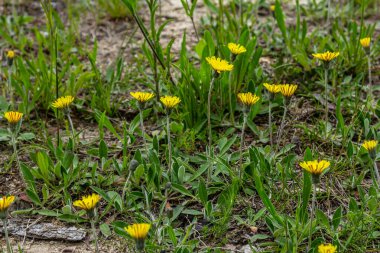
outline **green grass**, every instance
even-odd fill
[[[132,223],[148,223],[152,225],[144,247],[146,252],[227,252],[231,244],[237,249],[250,244],[254,252],[318,252],[318,245],[329,242],[336,246],[339,252],[376,252],[380,248],[379,189],[373,167],[380,155],[370,155],[361,144],[366,140],[380,140],[379,125],[380,110],[378,85],[380,48],[376,16],[380,6],[376,0],[332,2],[329,21],[325,1],[304,4],[276,1],[273,13],[266,1],[181,1],[191,29],[174,40],[182,41],[180,49],[173,49],[174,39],[163,42],[162,32],[177,21],[162,21],[162,1],[154,0],[141,1],[122,0],[110,2],[98,1],[100,6],[107,5],[102,11],[84,2],[70,3],[57,11],[49,1],[41,1],[41,9],[30,10],[4,4],[6,14],[0,18],[0,45],[4,50],[1,78],[0,114],[14,110],[24,113],[15,142],[17,153],[12,148],[14,130],[3,118],[0,133],[2,157],[0,194],[20,196],[24,192],[32,204],[28,209],[12,207],[10,213],[24,219],[42,217],[90,229],[89,217],[85,212],[73,207],[73,201],[93,192],[102,196],[94,218],[101,248],[107,240],[121,241],[121,251],[132,251],[135,243],[123,228]],[[97,38],[81,36],[80,29],[86,15],[94,17],[99,24],[105,12],[113,18],[129,17],[108,22],[125,22],[131,28],[126,49],[120,48],[115,59],[99,58],[99,42]],[[284,101],[281,94],[276,94],[269,104],[269,95],[263,85],[265,83],[293,83],[299,85],[288,104],[282,135],[270,145],[269,132],[270,126],[276,138],[284,111]],[[208,147],[207,108],[209,89],[214,72],[205,58],[214,55],[234,64],[234,70],[216,75],[211,100],[212,147]],[[331,164],[316,188],[316,209],[312,218],[311,204],[314,189],[311,176],[298,165],[301,161],[328,159]],[[324,121],[325,99],[324,65],[311,54],[334,51],[341,53],[331,64],[328,73],[327,100],[330,120]],[[249,110],[241,154],[240,139],[243,127],[243,107],[235,96],[241,92],[252,92],[261,99]],[[172,169],[167,169],[170,163],[166,111],[159,99],[163,95],[177,95],[182,101],[170,114]],[[137,102],[129,95],[129,91],[146,91],[154,93],[156,97],[145,104],[142,111],[147,143],[145,148]],[[73,133],[65,110],[53,110],[51,103],[63,95],[72,95],[76,99],[69,109],[75,131]],[[229,42],[239,43],[248,50],[243,54],[233,57],[227,46]],[[372,37],[369,56],[360,43],[360,38]],[[372,88],[368,84],[368,57],[372,58]],[[6,52],[11,49],[17,52],[12,64],[7,64]],[[209,13],[196,20],[199,8],[205,8]],[[190,36],[200,36],[195,45],[189,46]],[[272,126],[268,125],[269,105],[273,116]],[[5,178],[10,180],[21,187],[8,187]]]

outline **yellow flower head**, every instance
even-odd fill
[[[338,52],[332,52],[328,51],[323,53],[318,53],[312,54],[314,58],[316,58],[325,62],[329,62],[334,59],[338,56],[339,56],[340,53]]]
[[[218,57],[217,59],[215,56],[211,56],[213,57],[206,57],[206,60],[216,72],[220,74],[221,72],[228,71],[232,71],[233,69],[233,65],[228,63],[229,62]]]
[[[281,91],[281,86],[277,84],[273,84],[265,83],[262,85],[271,93],[277,93]]]
[[[369,152],[371,152],[376,149],[377,143],[378,145],[378,141],[374,140],[365,140],[363,144],[361,145]]]
[[[300,163],[299,165],[304,169],[310,173],[314,175],[319,175],[330,166],[330,162],[325,160],[317,161],[319,160],[314,160],[312,161],[305,161]]]
[[[78,207],[84,210],[89,211],[93,210],[96,206],[99,201],[100,201],[101,197],[97,194],[93,193],[92,195],[84,196],[83,196],[81,200],[77,200],[73,202],[73,206]]]
[[[241,93],[237,94],[238,98],[241,102],[243,104],[247,106],[251,106],[258,102],[260,98],[261,97],[255,96],[257,95],[250,93],[252,92],[248,92],[246,93]]]
[[[273,13],[275,10],[275,5],[270,5],[270,9]]]
[[[231,53],[237,55],[244,53],[247,51],[245,47],[241,45],[233,43],[228,43],[228,47]]]
[[[331,244],[322,244],[318,246],[318,253],[335,253],[337,248],[338,247]]]
[[[141,103],[144,103],[148,101],[154,97],[155,95],[153,93],[145,92],[130,92],[130,95]]]
[[[16,124],[22,119],[23,113],[18,112],[14,111],[8,111],[10,112],[5,112],[4,116],[10,124]]]
[[[69,107],[72,102],[74,101],[74,97],[72,96],[65,96],[61,97],[56,100],[52,103],[52,105],[54,108],[61,109]]]
[[[15,56],[15,52],[13,50],[9,50],[7,53],[7,58],[9,59],[13,59]]]
[[[4,212],[7,211],[7,210],[14,201],[15,200],[15,196],[4,196],[0,198],[0,212]]]
[[[139,223],[141,224],[136,224],[130,225],[124,228],[125,231],[133,238],[137,240],[143,240],[146,238],[151,226],[150,224],[144,223]]]
[[[298,87],[298,85],[292,84],[284,84],[280,85],[280,91],[283,96],[287,97],[291,97],[295,92]]]
[[[180,98],[179,98],[175,96],[163,96],[159,98],[161,99],[160,100],[164,105],[167,109],[171,109],[175,107],[181,102]]]
[[[360,43],[362,46],[362,47],[366,48],[370,47],[371,38],[370,37],[366,37],[361,39],[360,38]]]

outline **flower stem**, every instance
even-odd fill
[[[211,120],[211,97],[214,84],[215,80],[215,79],[214,75],[211,81],[210,86],[210,87],[208,95],[208,109],[207,113],[208,131],[208,141],[209,150],[211,150],[212,141],[212,137]]]
[[[3,220],[3,224],[5,237],[7,247],[7,251],[8,253],[12,253],[13,252],[12,248],[10,244],[8,232],[8,220],[6,216]]]
[[[328,69],[329,68],[325,67],[324,77],[325,81],[325,113],[326,129],[326,134],[327,132],[328,115]]]
[[[14,98],[13,94],[12,79],[12,66],[9,66],[8,73],[8,78],[9,92],[11,104],[12,111],[14,108]]]
[[[232,71],[229,75],[229,104],[230,114],[230,118],[232,125],[235,125],[234,118],[234,113],[232,105],[232,86],[233,78],[233,74]],[[232,63],[232,58],[231,61]]]
[[[314,218],[315,207],[316,197],[316,183],[313,183],[313,188],[312,205],[311,210],[310,223],[309,238],[308,247],[309,251],[311,249],[312,235],[312,225]]]
[[[17,165],[19,169],[20,170],[21,170],[19,157],[18,154],[17,146],[16,141],[17,136],[16,129],[12,129],[11,132],[11,140],[13,148],[13,151],[16,157]]]
[[[284,103],[284,112],[281,123],[279,131],[277,135],[277,146],[276,150],[278,149],[280,141],[281,135],[282,137],[282,132],[284,127],[287,111],[287,102],[285,98]]]
[[[271,104],[271,100],[269,100],[269,125],[270,143],[272,149],[273,147],[273,138],[272,119]]]
[[[95,247],[95,252],[98,253],[99,253],[98,243],[98,239],[96,230],[95,225],[95,221],[94,219],[96,218],[91,218],[90,223],[91,223],[91,227],[94,239]]]
[[[369,93],[372,98],[372,79],[371,68],[371,64],[370,53],[367,54],[368,64],[368,73],[369,85],[368,83],[369,87]]]
[[[377,185],[380,185],[380,175],[378,169],[377,164],[374,158],[373,160],[372,158],[373,162],[373,166],[377,181]]]
[[[171,177],[172,161],[172,152],[171,141],[170,124],[170,115],[168,111],[167,114],[167,128],[168,148],[169,158],[168,165],[169,177]]]
[[[70,111],[68,109],[67,111],[67,117],[70,125],[72,137],[73,143],[73,150],[75,150],[75,131],[72,120],[70,115]]]
[[[145,136],[145,130],[143,122],[143,114],[142,109],[140,103],[138,103],[139,115],[140,119],[140,123],[141,131],[143,140],[144,148],[146,149],[146,153],[148,156],[147,144]]]
[[[241,180],[242,175],[242,171],[241,173],[242,167],[243,153],[244,139],[245,131],[247,120],[247,114],[244,109],[243,116],[243,122],[241,135],[240,150],[239,168],[239,176]]]

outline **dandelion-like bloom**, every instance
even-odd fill
[[[4,196],[0,198],[0,213],[5,213],[3,212],[7,211],[10,206],[15,200],[15,196]]]
[[[73,202],[73,205],[87,211],[92,211],[96,206],[99,201],[100,201],[101,197],[97,194],[93,193],[92,195],[84,196],[83,196],[81,200],[77,200]]]
[[[136,240],[136,246],[137,250],[142,251],[144,248],[144,243],[151,226],[150,224],[144,223],[139,223],[141,224],[136,224],[130,225],[124,228],[124,229],[132,238]]]
[[[258,102],[260,98],[261,97],[255,96],[257,95],[250,93],[252,92],[248,92],[246,93],[241,93],[237,94],[237,96],[241,103],[245,105],[246,106],[251,106]]]
[[[361,145],[369,152],[371,152],[376,149],[376,147],[378,143],[378,141],[374,140],[367,140]]]
[[[141,224],[136,224],[130,225],[124,228],[125,231],[133,238],[137,240],[142,240],[146,238],[151,226],[151,224],[143,223],[139,223]]]
[[[74,100],[74,97],[69,95],[70,96],[64,96],[59,98],[52,103],[53,108],[62,109],[66,108],[70,106]]]
[[[283,96],[287,97],[291,97],[295,92],[298,87],[298,85],[292,84],[282,84],[284,85],[280,85],[280,91]]]
[[[316,58],[325,62],[329,62],[339,56],[340,53],[338,52],[332,52],[328,51],[323,53],[318,53],[312,54],[314,58]]]
[[[213,57],[206,57],[206,60],[216,72],[220,74],[222,72],[228,71],[232,71],[233,69],[233,65],[231,64],[229,64],[229,62],[218,57],[217,59],[215,56],[211,56]]]
[[[245,47],[239,44],[232,43],[228,43],[228,47],[231,53],[237,55],[244,53],[247,51]]]
[[[145,92],[130,92],[130,95],[141,103],[144,103],[148,101],[154,97],[155,95],[153,93]]]
[[[337,248],[338,247],[331,244],[322,244],[318,246],[318,253],[335,253]]]
[[[362,46],[362,47],[366,48],[370,47],[371,38],[370,37],[366,37],[361,39],[360,38],[360,43]]]
[[[164,105],[167,109],[171,109],[177,106],[181,101],[179,97],[175,96],[164,96],[160,97],[160,100]]]
[[[315,160],[311,161],[304,161],[299,164],[302,168],[310,173],[314,176],[319,176],[330,166],[330,162],[325,160],[317,161],[319,160]]]
[[[15,52],[13,50],[9,50],[7,53],[7,58],[9,59],[13,59],[15,56]]]
[[[23,113],[18,112],[14,111],[9,111],[4,114],[4,116],[10,124],[16,124],[22,119]]]
[[[270,9],[273,13],[275,10],[275,5],[270,5]]]
[[[281,85],[275,84],[264,83],[263,86],[271,93],[279,93],[281,90]]]

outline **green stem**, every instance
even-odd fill
[[[71,130],[72,137],[73,143],[73,150],[75,150],[75,131],[72,120],[70,115],[70,111],[68,109],[67,111],[67,115]]]
[[[8,78],[9,92],[11,104],[11,108],[13,111],[15,107],[14,106],[14,97],[13,93],[12,80],[12,66],[9,66],[8,73]]]
[[[311,210],[310,223],[309,238],[308,247],[309,251],[311,249],[312,235],[312,225],[314,218],[315,207],[316,197],[316,183],[313,183],[313,188],[312,205]]]
[[[95,252],[98,253],[99,253],[98,243],[98,239],[96,230],[95,225],[95,221],[94,219],[96,218],[91,218],[90,223],[91,223],[91,227],[94,239],[95,247]],[[95,210],[94,211],[95,213]]]
[[[377,181],[377,185],[380,185],[380,175],[378,169],[377,164],[374,158],[373,160],[373,166]]]
[[[242,175],[242,171],[241,173],[242,168],[243,152],[244,141],[245,131],[247,120],[247,115],[248,117],[244,107],[243,118],[243,122],[241,135],[240,150],[239,168],[239,176],[241,180]]]
[[[11,247],[9,239],[8,230],[8,222],[7,215],[3,220],[3,224],[5,237],[7,248],[7,252],[9,253],[13,253],[12,247]]]
[[[271,103],[271,100],[269,100],[269,123],[270,139],[270,143],[272,149],[273,147],[273,136],[272,121]]]
[[[276,150],[278,149],[280,141],[280,137],[281,138],[284,126],[287,112],[287,102],[285,97],[284,102],[284,112],[281,123],[279,131],[277,135],[277,146]]]
[[[138,103],[139,114],[140,118],[140,124],[142,135],[144,146],[144,148],[146,149],[146,153],[148,156],[147,144],[145,136],[145,130],[143,122],[143,114],[142,109],[140,103]]]
[[[172,161],[172,152],[171,141],[170,124],[170,114],[171,113],[167,112],[167,130],[168,146],[169,159],[168,163],[169,169],[168,167],[169,174],[169,178],[171,177]]]
[[[211,119],[211,97],[214,84],[215,80],[215,76],[214,75],[211,81],[209,90],[208,95],[208,109],[207,113],[208,131],[208,144],[209,150],[211,150],[212,140],[212,136]]]
[[[16,145],[17,134],[15,129],[12,129],[11,132],[11,140],[13,148],[13,151],[16,157],[17,165],[20,171],[21,171],[19,156],[18,157],[17,143]]]
[[[326,129],[326,134],[327,132],[328,115],[328,69],[329,68],[325,67],[324,80],[325,78],[325,113]]]
[[[371,63],[370,54],[369,52],[367,56],[368,60],[368,71],[369,87],[369,91],[371,97],[372,95],[372,80],[371,67]]]
[[[233,82],[232,74],[233,76],[232,72],[230,72],[229,79],[229,104],[230,114],[230,118],[232,125],[235,125],[234,118],[234,114],[232,106],[232,80]]]

